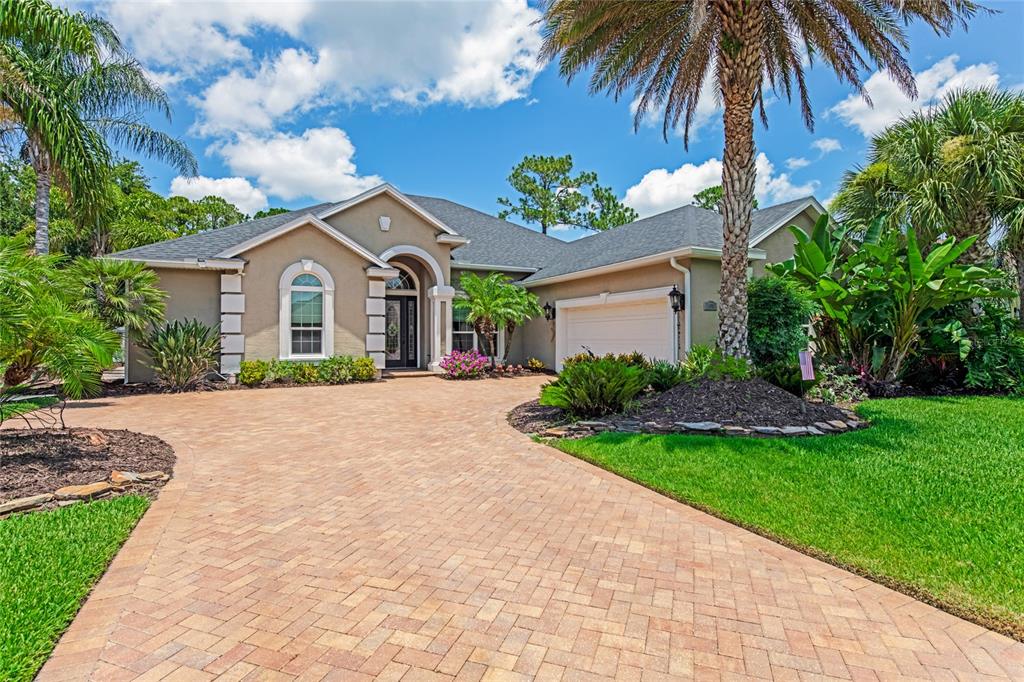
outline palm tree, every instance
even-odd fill
[[[664,136],[683,119],[685,142],[706,77],[713,76],[724,108],[723,197],[723,245],[719,316],[719,346],[730,355],[747,357],[747,310],[746,277],[755,178],[754,109],[759,108],[762,121],[766,122],[763,98],[766,84],[790,97],[796,88],[806,126],[813,127],[813,117],[805,81],[805,65],[821,58],[841,80],[863,92],[862,70],[870,65],[885,69],[907,95],[916,96],[913,75],[904,54],[908,44],[902,26],[917,17],[944,35],[979,10],[974,0],[875,0],[871,2],[851,2],[847,0],[668,0],[549,0],[545,17],[543,57],[559,57],[560,71],[567,79],[591,68],[590,90],[620,96],[631,89],[637,97],[636,127],[650,111],[664,109]]]
[[[158,278],[154,271],[139,262],[94,258],[77,258],[63,271],[64,279],[63,285],[78,309],[91,314],[102,321],[111,329],[123,328],[127,334],[138,334],[161,322],[164,316],[166,293],[157,287]]]
[[[1024,93],[981,89],[952,92],[938,108],[906,117],[872,139],[868,167],[847,173],[831,208],[841,219],[863,224],[884,213],[888,226],[897,229],[912,227],[931,241],[945,234],[962,238],[977,236],[974,246],[963,256],[967,262],[979,263],[990,259],[989,237],[994,225],[1000,225],[1024,203]]]
[[[94,17],[86,19],[97,51],[102,56],[99,61],[43,43],[21,40],[24,65],[38,93],[2,92],[23,139],[20,152],[37,174],[36,209],[36,253],[49,252],[49,209],[50,191],[55,177],[68,187],[74,203],[77,222],[93,230],[108,216],[104,215],[107,202],[105,174],[110,164],[109,144],[166,161],[183,174],[194,175],[197,169],[196,160],[183,142],[150,127],[143,118],[148,111],[156,111],[170,120],[171,112],[167,94],[148,78],[142,66],[125,52],[112,26],[104,20]],[[74,149],[68,149],[65,141],[46,134],[54,108],[63,113],[73,111],[81,135],[71,139]]]
[[[514,298],[515,294],[510,294],[510,288],[519,288],[509,282],[508,277],[500,273],[491,273],[484,278],[472,273],[465,273],[460,280],[460,286],[466,297],[456,298],[453,302],[454,308],[466,311],[468,320],[473,326],[478,336],[486,340],[493,368],[497,354],[496,339],[497,330],[504,326],[520,312]]]
[[[63,275],[56,267],[56,258],[52,256],[30,256],[26,239],[0,237],[0,365],[3,369],[0,391],[12,390],[29,382],[39,375],[60,381],[64,392],[73,399],[95,392],[100,386],[101,372],[110,364],[118,346],[118,337],[101,320],[89,313],[76,310],[59,284]]]
[[[505,335],[505,350],[502,362],[506,364],[511,348],[511,338],[517,328],[530,319],[543,314],[537,295],[527,290],[523,286],[512,283],[506,284],[507,308],[508,313],[504,323]]]

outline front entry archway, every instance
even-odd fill
[[[385,343],[384,352],[386,368],[415,368],[420,366],[420,337],[419,326],[420,288],[418,278],[412,269],[400,263],[390,264],[399,270],[399,275],[385,282]]]

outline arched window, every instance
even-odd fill
[[[291,355],[323,355],[324,288],[322,282],[314,275],[303,273],[293,279],[290,288],[290,317]]]
[[[409,273],[401,269],[398,276],[386,281],[385,285],[388,290],[416,290],[417,288],[416,284]]]
[[[312,260],[302,260],[287,267],[281,275],[279,282],[280,299],[279,336],[279,358],[284,359],[316,359],[333,356],[334,302],[334,281],[327,269]]]

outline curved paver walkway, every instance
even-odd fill
[[[769,678],[788,679],[995,678],[1024,677],[1024,645],[788,549],[527,440],[503,423],[506,409],[536,394],[537,378],[455,383],[428,377],[400,379],[369,385],[122,398],[69,409],[69,422],[146,431],[167,439],[179,454],[178,470],[89,599],[42,672],[41,679],[332,679],[437,680]]]

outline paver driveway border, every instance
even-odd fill
[[[785,679],[1024,679],[1024,645],[778,544],[524,437],[503,421],[507,409],[536,395],[537,378],[451,383],[427,376],[364,385],[120,398],[69,409],[68,423],[140,430],[162,436],[179,454],[175,474],[120,552],[40,673],[40,679],[604,679],[772,678]]]

